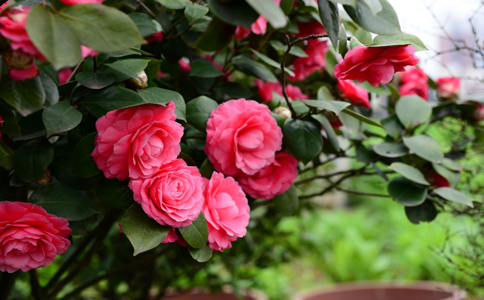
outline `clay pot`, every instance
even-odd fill
[[[429,282],[415,282],[410,284],[388,283],[373,283],[366,282],[361,283],[342,284],[335,287],[301,295],[296,296],[293,300],[461,300],[466,299],[466,293],[456,287],[445,284]]]

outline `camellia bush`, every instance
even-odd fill
[[[195,277],[199,268],[209,268],[213,259],[224,262],[231,273],[250,264],[263,266],[280,257],[274,224],[286,215],[294,214],[312,198],[336,190],[365,196],[365,192],[346,189],[340,184],[352,177],[379,176],[387,182],[387,190],[375,195],[397,203],[411,223],[429,222],[449,206],[473,207],[473,199],[455,188],[464,170],[457,161],[467,152],[482,147],[484,109],[477,99],[459,99],[459,78],[430,79],[419,66],[415,52],[427,50],[419,37],[402,32],[395,12],[387,0],[197,0],[106,0],[23,0],[4,3],[0,11],[0,48],[2,60],[0,91],[1,140],[0,145],[0,241],[1,299],[15,298],[26,285],[31,299],[71,299],[89,289],[110,300],[121,295],[145,300],[154,288],[161,295],[180,278]],[[450,123],[449,130],[460,129],[450,145],[440,145],[432,136],[432,129]],[[326,166],[341,159],[352,159],[351,169],[327,171]]]

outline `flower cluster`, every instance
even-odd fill
[[[400,81],[401,85],[399,90],[400,96],[409,95],[417,95],[428,101],[429,96],[429,87],[427,83],[428,78],[424,71],[415,67],[407,67],[404,72],[401,73]]]

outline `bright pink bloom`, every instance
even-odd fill
[[[221,104],[217,108],[211,112],[207,125],[207,142],[204,150],[215,169],[229,176],[236,176],[242,173],[253,175],[274,161],[275,153],[281,149],[282,141],[282,131],[276,122],[267,106],[256,102],[252,100],[240,99],[236,100],[231,100]]]
[[[261,101],[272,101],[273,99],[273,92],[277,93],[277,94],[282,96],[282,87],[280,83],[278,82],[264,82],[263,80],[257,79],[254,82],[258,90],[258,94]]]
[[[361,87],[357,85],[351,80],[338,80],[337,87],[340,93],[341,98],[348,98],[353,105],[358,106],[362,106],[366,107],[371,108],[371,104],[369,98],[368,91]]]
[[[401,86],[399,90],[399,94],[402,96],[407,95],[417,95],[426,100],[428,100],[429,96],[429,88],[427,82],[417,81],[411,81],[407,83],[406,83]]]
[[[175,121],[176,117],[174,112],[175,108],[174,102],[170,102],[166,106],[149,104],[132,107],[111,111],[97,120],[96,127],[98,134],[95,140],[95,148],[92,155],[98,167],[108,179],[113,178],[120,180],[143,178],[149,178],[160,170],[161,166],[176,159],[181,150],[179,143],[183,134],[183,127]]]
[[[286,92],[289,98],[293,99],[294,100],[302,100],[309,99],[309,98],[306,94],[302,93],[301,89],[299,87],[288,84],[287,86],[286,84]]]
[[[82,58],[86,58],[88,56],[94,56],[92,57],[99,55],[99,52],[96,51],[83,45],[81,45],[81,52]]]
[[[250,27],[250,29],[248,29],[238,26],[236,29],[235,35],[235,39],[239,40],[244,38],[248,36],[251,32],[257,35],[261,35],[266,33],[267,27],[267,21],[265,17],[261,15],[257,18],[257,19]],[[278,5],[280,5],[280,0],[274,0],[274,2]]]
[[[297,159],[292,156],[287,152],[282,151],[276,154],[274,162],[257,173],[251,176],[246,175],[242,175],[236,178],[243,190],[249,195],[254,198],[261,199],[271,199],[278,195],[287,191],[298,175],[297,167],[298,163]]]
[[[303,23],[297,23],[298,28],[300,32],[295,36],[300,37],[305,37],[311,35],[324,34],[327,32],[326,31],[322,24],[318,21],[311,21],[313,22]]]
[[[164,243],[170,243],[174,242],[178,240],[178,236],[175,232],[173,227],[170,227],[169,230],[167,237],[161,242]]]
[[[67,5],[71,5],[84,4],[89,3],[100,4],[105,0],[59,0],[62,2]]]
[[[428,77],[425,72],[421,69],[411,66],[405,68],[405,71],[400,73],[400,82],[403,84],[411,82],[419,82],[427,84]]]
[[[299,57],[295,59],[293,63],[295,76],[289,76],[288,79],[292,81],[301,81],[305,79],[315,71],[322,71],[326,64],[325,61],[325,54],[328,50],[328,46],[326,41],[314,40],[309,40],[304,52],[309,56],[305,57]]]
[[[25,27],[28,14],[31,8],[28,6],[17,6],[5,11],[0,18],[0,34],[7,39],[11,41],[10,46],[13,50],[20,50],[32,56],[42,60],[46,60],[43,56],[39,51],[33,44],[30,39],[26,31]]]
[[[71,232],[69,228],[69,224],[67,220],[48,213],[41,206],[23,202],[16,202],[2,201],[0,204],[0,271],[11,273],[21,269],[24,272],[46,266],[53,262],[56,256],[65,252],[70,245],[68,238]]]
[[[72,70],[70,68],[67,68],[63,69],[58,72],[59,80],[59,85],[61,85],[67,82],[67,81],[71,75],[72,74]]]
[[[187,58],[182,58],[178,60],[179,67],[180,71],[186,73],[191,71],[191,69],[190,60]]]
[[[246,196],[236,181],[231,177],[224,178],[224,174],[214,172],[209,182],[206,178],[205,190],[204,194],[205,199],[202,211],[207,221],[208,229],[209,233],[208,240],[209,247],[215,251],[222,251],[233,246],[231,242],[235,241],[237,238],[245,236],[246,232],[246,228],[249,222],[250,209]]]
[[[418,64],[419,60],[414,54],[416,50],[410,45],[405,46],[373,47],[359,46],[347,52],[344,60],[335,67],[335,75],[337,79],[356,80],[360,83],[366,80],[372,85],[376,87],[381,83],[387,83],[392,80],[394,73],[405,70],[405,66]]]
[[[235,34],[235,38],[236,40],[240,40],[250,35],[251,31],[250,27],[249,29],[238,26],[236,28]]]
[[[145,38],[145,40],[149,43],[157,41],[161,41],[163,38],[163,34],[160,30],[159,32],[157,32],[153,34],[148,37]]]
[[[8,76],[13,80],[20,81],[36,77],[39,75],[39,71],[37,67],[33,62],[30,67],[26,69],[18,70],[20,69],[12,69],[12,68],[8,70]]]
[[[442,77],[444,78],[439,78],[437,82],[438,86],[437,91],[440,98],[451,99],[449,98],[457,97],[460,87],[460,78],[446,77]]]
[[[168,225],[176,228],[190,225],[196,219],[200,213],[203,202],[203,187],[202,178],[197,168],[192,166],[187,166],[186,162],[182,159],[177,159],[169,163],[163,165],[160,171],[148,178],[131,179],[129,185],[134,194],[134,200],[140,204],[147,215],[155,220],[162,225]]]

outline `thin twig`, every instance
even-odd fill
[[[137,1],[140,5],[147,13],[150,16],[155,20],[157,21],[158,20],[155,14],[140,0],[137,0]]]
[[[75,75],[83,61],[83,59],[81,59],[74,69],[69,77],[66,82],[66,83],[70,82]]]

